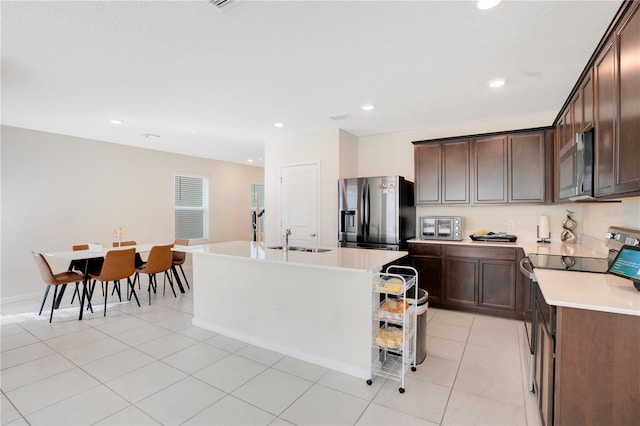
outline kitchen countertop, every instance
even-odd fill
[[[383,266],[407,255],[406,251],[394,251],[331,247],[324,247],[330,251],[316,253],[292,251],[285,252],[275,249],[269,249],[270,245],[249,241],[232,241],[228,242],[190,246],[185,251],[193,253],[251,259],[257,261],[293,264],[316,267],[346,269],[375,272]]]
[[[550,305],[630,315],[640,316],[640,292],[634,288],[632,281],[609,274],[553,270],[536,268],[534,273],[545,299]],[[559,242],[554,242],[543,244],[534,241],[498,242],[478,242],[467,239],[460,241],[430,240],[413,239],[409,242],[456,245],[466,245],[484,247],[488,246],[522,248],[526,255],[533,253],[541,254],[604,258],[608,257],[608,249],[603,245],[601,249],[590,248],[579,244],[567,244]]]

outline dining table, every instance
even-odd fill
[[[75,261],[85,261],[85,268],[83,272],[83,290],[80,296],[80,307],[79,320],[83,319],[84,304],[87,293],[87,285],[89,280],[88,271],[89,260],[97,258],[105,257],[109,251],[118,250],[124,250],[134,248],[137,253],[147,253],[151,251],[152,247],[166,244],[160,243],[147,243],[125,246],[107,247],[91,244],[90,249],[50,252],[43,253],[46,256],[66,260],[70,262]],[[61,287],[58,298],[54,303],[57,309],[63,296],[66,284]],[[178,245],[174,245],[171,251],[188,251],[187,246]],[[175,280],[181,293],[185,293],[184,288],[179,280]],[[89,299],[86,306],[90,307],[92,305]],[[174,268],[174,274],[178,273]]]

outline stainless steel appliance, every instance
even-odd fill
[[[427,240],[457,240],[459,241],[463,239],[463,217],[439,216],[428,216],[426,217],[420,217],[420,228],[419,233],[420,239]]]
[[[593,177],[594,157],[593,153],[594,149],[593,129],[583,133],[577,133],[575,143],[568,143],[560,150],[559,161],[559,192],[560,198],[573,200],[588,199],[593,197]]]
[[[338,246],[343,247],[351,247],[394,250],[403,250],[408,247],[407,240],[415,237],[415,224],[416,220],[415,211],[413,182],[407,181],[401,176],[384,176],[343,179],[338,182],[339,188],[339,225]]]
[[[640,229],[610,226],[605,234],[605,244],[609,249],[608,258],[582,257],[578,256],[531,253],[520,262],[520,271],[531,280],[531,315],[525,315],[524,319],[528,337],[531,356],[529,390],[534,391],[535,362],[534,358],[536,337],[536,310],[540,311],[538,318],[543,318],[545,322],[545,327],[551,335],[555,337],[555,307],[546,304],[540,292],[535,275],[535,269],[550,269],[597,273],[606,273],[611,263],[616,257],[623,246],[640,247]]]

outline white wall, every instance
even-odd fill
[[[260,168],[168,153],[31,130],[2,126],[1,158],[2,214],[1,237],[1,291],[3,301],[19,296],[42,292],[43,286],[30,254],[31,250],[42,251],[69,251],[73,244],[93,242],[109,245],[114,241],[111,231],[118,225],[125,225],[129,229],[126,238],[143,243],[174,241],[173,177],[176,172],[208,177],[209,181],[210,210],[209,237],[214,242],[251,238],[250,221],[250,183],[264,183],[264,170]],[[65,269],[67,265],[60,262],[52,262],[55,271]]]
[[[280,242],[280,167],[308,163],[320,163],[320,182],[319,241],[319,246],[335,246],[337,241],[337,184],[339,173],[339,130],[331,130],[293,137],[267,141],[265,148],[265,243],[270,244],[276,244]]]
[[[340,129],[339,134],[339,179],[358,177],[359,147],[359,138],[356,136],[344,130]]]

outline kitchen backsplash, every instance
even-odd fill
[[[640,197],[623,199],[620,203],[588,203],[582,204],[572,203],[553,205],[539,205],[477,206],[439,206],[417,207],[416,217],[433,215],[444,216],[464,216],[464,235],[467,236],[478,230],[484,230],[496,232],[503,231],[515,235],[522,241],[532,241],[537,239],[537,227],[540,215],[549,215],[551,235],[551,241],[560,241],[561,223],[566,218],[567,210],[574,211],[573,217],[578,224],[575,230],[579,242],[588,245],[601,245],[603,241],[603,235],[609,226],[613,225],[640,228]],[[513,221],[513,228],[509,228],[509,223]]]

